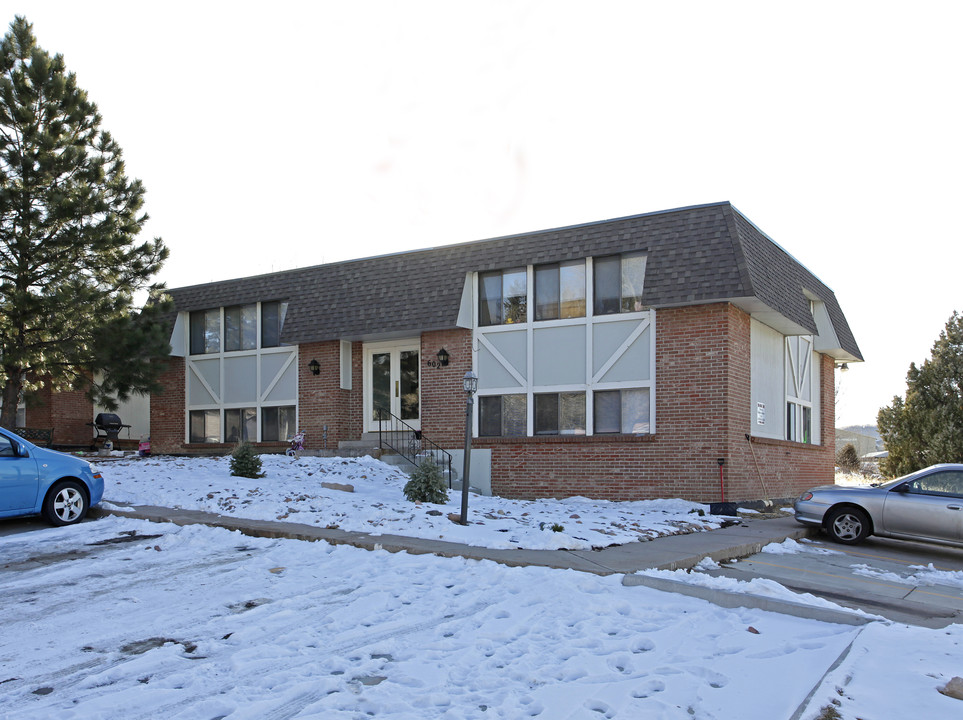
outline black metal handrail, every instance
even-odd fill
[[[416,430],[402,420],[385,409],[381,408],[378,412],[379,422],[379,448],[383,449],[386,447],[395,452],[416,467],[424,460],[430,458],[443,472],[447,470],[449,490],[452,486],[452,455],[423,435],[422,431]]]

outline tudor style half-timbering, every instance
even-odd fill
[[[473,423],[473,466],[494,493],[518,497],[583,495],[615,499],[675,496],[704,500],[732,499],[789,497],[811,483],[832,480],[834,420],[833,375],[836,364],[861,361],[861,354],[832,291],[726,202],[438,248],[327,265],[173,290],[178,313],[171,331],[175,358],[165,378],[166,391],[151,400],[151,430],[155,451],[217,452],[244,438],[278,450],[298,428],[307,432],[307,449],[336,448],[399,419],[443,447],[458,451],[463,444],[465,399],[460,380],[469,368],[480,376]]]

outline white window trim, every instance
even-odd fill
[[[274,407],[294,407],[296,420],[300,423],[299,392],[297,373],[295,373],[295,385],[294,398],[290,400],[266,400],[290,366],[299,361],[300,353],[298,347],[281,345],[262,348],[262,304],[259,300],[256,304],[257,325],[255,349],[228,351],[224,349],[225,308],[237,305],[219,307],[219,352],[190,354],[190,311],[183,312],[182,335],[186,351],[185,360],[184,395],[185,399],[184,432],[184,444],[190,444],[190,412],[195,411],[218,410],[220,414],[220,442],[225,443],[225,429],[224,410],[252,408],[256,411],[256,442],[260,442],[263,436],[262,419],[262,409]],[[256,399],[252,401],[224,402],[227,378],[224,369],[225,360],[244,357],[255,357],[255,374]],[[269,386],[261,392],[263,365],[261,359],[271,355],[288,355],[287,359],[276,372]],[[217,361],[219,368],[218,388],[214,389],[202,374],[193,370],[194,362],[205,361]],[[192,377],[198,380],[204,389],[221,402],[209,403],[190,403],[190,383]]]
[[[478,349],[483,346],[519,384],[519,386],[486,388],[478,392],[476,397],[503,395],[526,395],[527,409],[527,437],[554,437],[534,434],[534,394],[568,392],[584,392],[586,397],[586,436],[594,436],[594,391],[633,389],[648,389],[650,401],[649,414],[649,434],[657,434],[656,401],[656,314],[653,309],[635,312],[615,313],[596,316],[594,312],[594,284],[593,257],[587,257],[586,262],[586,313],[584,317],[535,321],[534,316],[534,265],[530,264],[526,267],[526,322],[481,326],[476,307],[472,309],[472,370],[478,372]],[[505,332],[526,331],[526,375],[534,379],[534,336],[536,328],[585,327],[586,379],[585,384],[545,385],[536,386],[521,376],[517,369],[487,340],[487,336]],[[650,329],[652,340],[649,348],[650,378],[645,381],[615,381],[603,382],[599,380],[624,354],[646,329]],[[592,373],[594,350],[594,334],[590,329],[597,324],[633,321],[640,323],[597,373]],[[472,304],[477,305],[480,272],[472,272],[471,276]],[[479,437],[480,416],[479,403],[475,401],[472,420],[473,436]]]
[[[814,336],[786,336],[784,343],[785,351],[785,398],[782,437],[791,442],[814,445],[815,432],[813,427],[816,422],[813,411],[814,406],[813,394],[819,391],[815,384],[813,356],[814,350]],[[810,413],[809,443],[801,439],[803,423],[803,408],[808,408]],[[787,419],[785,413],[789,405],[793,405],[795,437],[788,437]],[[805,350],[797,345],[797,357],[794,357],[791,345],[791,340],[806,341]],[[809,398],[804,397],[805,378],[808,373]],[[800,360],[803,367],[799,368],[797,364]]]

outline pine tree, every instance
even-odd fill
[[[59,54],[52,56],[38,46],[30,23],[18,15],[0,44],[0,387],[0,426],[12,427],[21,394],[49,382],[57,389],[86,389],[91,398],[110,407],[110,396],[124,397],[131,391],[154,389],[158,364],[151,361],[170,352],[164,331],[151,321],[167,307],[154,302],[142,317],[132,307],[135,294],[146,291],[158,300],[163,286],[148,283],[169,254],[160,238],[138,244],[134,241],[148,218],[141,212],[145,191],[140,181],[126,177],[121,148],[101,126],[101,116]]]
[[[259,478],[263,477],[262,468],[262,462],[259,455],[256,454],[253,446],[249,441],[244,441],[235,447],[231,455],[230,463],[231,475],[240,477],[251,478]]]
[[[403,488],[403,492],[407,500],[414,502],[425,502],[439,504],[445,504],[448,500],[448,493],[440,467],[432,458],[427,457],[422,459],[414,471],[410,474],[410,478]]]
[[[877,419],[880,434],[885,443],[890,456],[881,462],[881,470],[888,476],[902,475],[936,463],[947,462],[963,462],[963,317],[954,312],[933,347],[930,358],[919,367],[912,363],[907,374],[907,389],[905,398],[895,397],[892,404],[879,410]]]

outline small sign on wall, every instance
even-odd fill
[[[756,414],[757,420],[757,424],[764,425],[766,421],[766,408],[765,403],[757,402]]]

